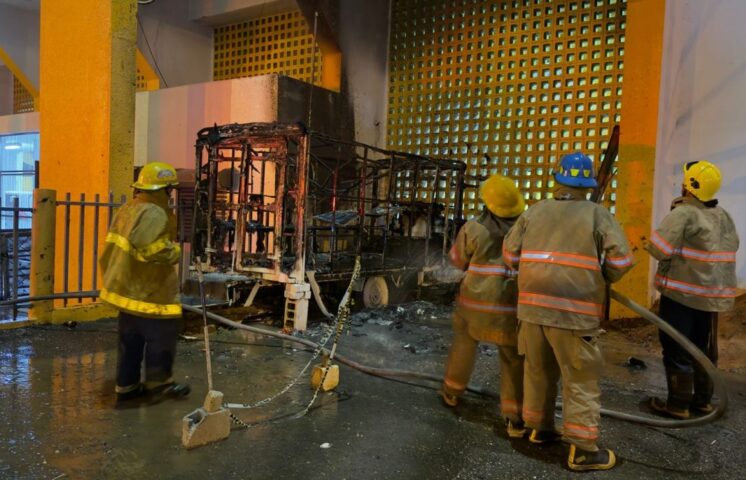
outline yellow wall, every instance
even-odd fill
[[[135,18],[137,5],[135,0],[77,0],[73,2],[43,1],[40,8],[40,89],[43,93],[40,99],[41,158],[40,165],[40,187],[57,190],[57,199],[63,199],[66,192],[71,192],[76,200],[82,192],[91,201],[96,193],[104,197],[111,191],[117,196],[129,192],[133,168],[136,25]],[[57,215],[57,247],[56,290],[62,291],[62,234],[64,227],[62,216]],[[84,288],[89,288],[92,263],[92,228],[87,230]],[[71,217],[71,265],[77,269],[77,242],[78,216]],[[78,284],[74,275],[71,279],[71,289]],[[92,212],[87,212],[87,222],[91,226]]]
[[[625,52],[624,80],[622,101],[624,114],[620,125],[620,151],[618,163],[617,218],[624,227],[635,256],[636,266],[615,288],[642,305],[648,304],[649,274],[650,259],[643,246],[651,231],[657,126],[665,9],[665,0],[628,0]],[[620,307],[612,309],[612,317],[634,316]]]

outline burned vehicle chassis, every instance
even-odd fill
[[[201,263],[213,298],[227,304],[251,304],[261,286],[284,285],[285,328],[305,330],[309,301],[312,294],[324,312],[318,284],[350,280],[356,255],[361,257],[362,270],[356,290],[362,292],[365,305],[374,308],[394,300],[395,294],[409,289],[457,282],[452,276],[440,274],[447,268],[447,255],[463,216],[464,163],[381,149],[360,143],[339,140],[305,129],[301,124],[250,123],[208,127],[198,132],[196,147],[194,226],[191,245],[192,261]]]

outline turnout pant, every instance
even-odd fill
[[[539,430],[553,430],[558,382],[561,376],[563,388],[563,415],[564,425],[563,438],[583,450],[596,451],[599,434],[600,405],[600,393],[599,380],[603,365],[603,359],[597,343],[598,331],[574,330],[551,327],[524,322],[519,322],[518,351],[525,355],[525,371],[523,417],[527,427]]]
[[[120,312],[118,324],[119,331],[116,388],[116,393],[126,393],[137,388],[140,383],[145,383],[146,387],[152,388],[173,382],[172,373],[178,335],[181,325],[180,319],[162,319],[146,318]],[[145,375],[143,380],[141,373],[143,360],[145,361]]]
[[[711,400],[713,393],[713,383],[703,368],[677,343],[668,335],[660,331],[659,337],[662,348],[664,366],[666,371],[669,387],[669,401],[673,407],[683,409],[689,409],[690,405],[698,406],[708,404]],[[712,342],[713,338],[713,320],[717,313],[698,310],[681,304],[665,296],[661,296],[659,313],[661,317],[707,355],[713,363],[717,363],[717,353]]]
[[[453,324],[454,335],[447,362],[443,388],[447,393],[459,396],[463,394],[468,384],[475,365],[479,341],[470,335],[468,327],[468,320],[459,315],[454,315]],[[521,423],[521,410],[523,398],[523,358],[519,355],[516,346],[498,345],[501,375],[500,382],[500,400],[501,412],[503,416],[515,423]]]

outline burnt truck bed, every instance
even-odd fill
[[[462,219],[465,163],[386,150],[359,143],[342,141],[305,129],[301,124],[252,123],[209,127],[198,132],[196,144],[194,214],[191,244],[192,262],[199,262],[215,288],[208,289],[212,297],[224,295],[222,302],[235,303],[253,299],[259,286],[285,285],[285,327],[303,329],[312,286],[328,282],[349,280],[356,256],[361,256],[361,281],[354,287],[362,293],[366,307],[382,306],[395,298],[394,291],[457,281],[457,276],[449,272],[447,254]]]

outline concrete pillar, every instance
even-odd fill
[[[34,194],[34,213],[32,221],[31,261],[30,280],[30,293],[31,297],[50,295],[54,293],[55,240],[56,206],[56,191],[46,189],[35,189]],[[32,303],[29,315],[30,320],[47,322],[51,321],[54,305],[51,299]]]
[[[649,305],[649,276],[650,258],[642,244],[649,238],[653,205],[653,195],[659,98],[666,0],[629,0],[627,7],[626,41],[624,57],[624,72],[617,184],[617,218],[624,228],[635,256],[636,265],[615,288],[641,305]],[[612,304],[612,318],[637,316],[617,304]]]
[[[111,191],[116,198],[129,193],[132,180],[134,139],[136,20],[137,0],[77,0],[73,2],[44,1],[40,8],[40,90],[44,90],[40,103],[40,126],[41,136],[40,187],[56,190],[61,197],[70,192],[76,201],[82,193],[90,201],[97,194],[106,199]],[[73,208],[70,222],[72,229],[70,265],[78,266],[77,250],[78,208]],[[61,238],[64,231],[63,222],[57,222],[57,249],[56,284],[62,285],[62,269]],[[93,229],[89,210],[84,238],[86,256],[92,252]],[[91,258],[86,257],[84,263],[84,289],[91,287]],[[70,280],[70,285],[77,285],[77,277]]]

